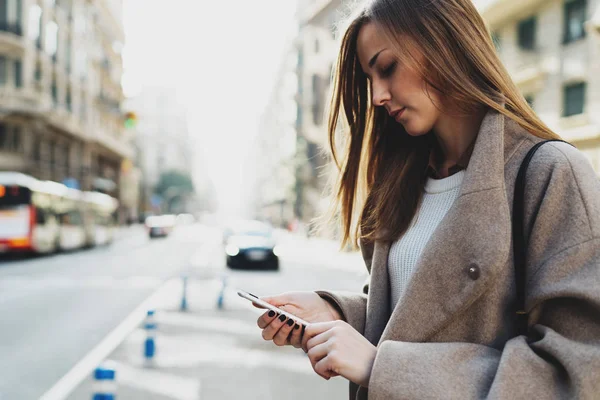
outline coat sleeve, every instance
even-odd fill
[[[379,345],[369,384],[369,399],[424,399],[428,398],[477,399],[524,399],[537,398],[600,399],[600,182],[588,162],[581,153],[565,144],[547,144],[541,148],[532,161],[527,177],[528,185],[525,197],[527,235],[529,239],[526,290],[526,307],[529,312],[529,334],[510,339],[501,350],[475,343],[411,343],[395,341],[385,341]]]
[[[365,327],[367,303],[367,298],[369,287],[369,277],[362,287],[362,292],[324,291],[316,291],[317,294],[337,308],[341,315],[343,320],[349,324],[360,333],[364,335]],[[373,244],[360,241],[360,249],[367,268],[370,272],[373,253]]]

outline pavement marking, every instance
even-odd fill
[[[267,370],[279,370],[310,375],[314,373],[307,355],[300,349],[296,349],[289,346],[282,348],[264,341],[259,334],[253,339],[239,335],[223,334],[223,332],[205,332],[199,331],[182,334],[159,332],[156,337],[157,350],[153,363],[154,368],[161,369],[175,368],[179,370],[204,367],[217,368],[263,368]],[[126,354],[126,361],[131,365],[141,368],[145,366],[145,361],[139,351],[146,337],[146,333],[141,329],[137,329],[125,340]]]
[[[148,298],[144,301],[123,321],[111,332],[91,351],[82,359],[64,376],[39,399],[42,400],[63,400],[115,349],[145,318],[147,310],[151,309],[161,303],[162,298],[167,296],[174,290],[180,290],[179,279],[171,279],[162,285]]]
[[[156,322],[162,325],[179,326],[183,327],[228,333],[244,336],[248,336],[252,338],[260,338],[260,330],[256,323],[252,323],[243,321],[229,317],[225,318],[205,316],[191,316],[183,314],[173,313],[167,313],[161,312],[156,314]]]
[[[112,360],[116,369],[116,381],[118,385],[125,385],[137,389],[169,397],[178,400],[200,400],[200,393],[201,385],[199,379],[184,377],[160,371],[133,367],[127,364]]]

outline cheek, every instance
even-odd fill
[[[421,103],[421,106],[411,111],[410,115],[407,114],[407,118],[403,123],[405,130],[412,136],[418,136],[426,134],[434,127],[439,117],[439,112],[428,99],[427,102]]]

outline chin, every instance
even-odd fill
[[[420,126],[414,126],[417,124],[405,123],[403,124],[402,124],[406,132],[411,136],[416,137],[426,135],[431,130]]]

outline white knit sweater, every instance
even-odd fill
[[[401,298],[407,286],[416,265],[424,248],[438,225],[449,210],[459,194],[465,173],[464,169],[444,179],[435,179],[429,178],[426,183],[422,203],[406,233],[399,239],[392,244],[389,255],[388,265],[391,293],[391,306],[392,310]]]

